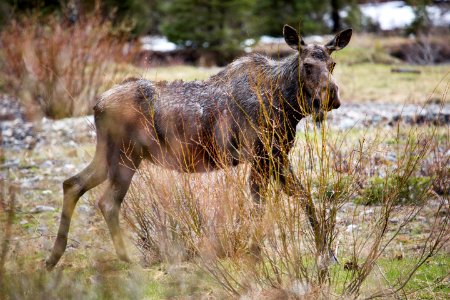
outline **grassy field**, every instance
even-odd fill
[[[388,103],[409,104],[422,104],[434,101],[440,103],[449,101],[446,91],[449,88],[450,76],[449,66],[416,66],[402,65],[396,66],[368,63],[353,65],[337,65],[335,76],[341,87],[341,95],[345,101],[365,103],[366,102]],[[390,71],[394,68],[402,68],[415,70],[419,70],[421,74],[393,73]]]
[[[150,220],[151,213],[172,224],[162,227],[170,236],[155,240],[170,249],[157,258],[154,249],[146,250],[138,236],[143,229],[137,222],[122,219],[122,225],[127,236],[127,246],[134,263],[126,264],[117,260],[106,225],[96,205],[104,187],[100,186],[87,194],[79,201],[72,223],[67,251],[55,271],[49,273],[43,270],[45,257],[49,254],[56,232],[62,205],[62,181],[83,168],[93,158],[95,140],[74,140],[70,143],[60,141],[50,147],[42,145],[32,150],[3,149],[3,157],[18,164],[14,167],[2,167],[0,215],[0,291],[9,299],[202,299],[238,298],[226,288],[236,288],[243,299],[280,299],[301,297],[302,292],[310,297],[347,298],[343,291],[351,281],[364,277],[359,293],[351,296],[362,298],[383,292],[396,290],[430,248],[430,243],[439,237],[443,240],[440,250],[425,260],[411,280],[398,290],[396,295],[380,294],[380,298],[445,299],[449,293],[450,246],[448,242],[448,186],[445,194],[438,194],[433,185],[437,179],[443,179],[443,185],[448,184],[449,126],[398,126],[394,127],[344,130],[308,128],[309,136],[299,132],[296,151],[291,159],[295,162],[304,182],[311,184],[310,193],[323,205],[324,223],[330,225],[328,211],[336,211],[334,244],[340,263],[329,266],[329,282],[323,286],[303,283],[306,277],[315,284],[320,276],[320,264],[313,255],[311,231],[296,198],[269,194],[273,198],[262,221],[255,221],[246,210],[251,203],[246,188],[246,172],[230,171],[224,179],[217,174],[187,177],[189,191],[183,185],[185,178],[145,165],[136,178],[125,203],[142,202],[141,216],[152,225],[161,225]],[[379,42],[360,37],[347,49],[334,55],[338,64],[335,73],[344,103],[447,103],[450,78],[448,65],[432,66],[413,66],[400,63],[382,52]],[[126,64],[117,64],[117,73],[109,77],[109,86],[131,76],[157,80],[204,80],[221,69],[178,65],[167,67],[142,69]],[[251,224],[264,228],[266,236],[262,260],[256,262],[242,245],[247,243]],[[191,230],[199,219],[208,219],[208,232],[203,236]],[[162,192],[153,199],[149,175],[155,177]],[[392,68],[420,69],[420,74],[391,73]],[[383,241],[378,247],[373,236],[381,233],[380,224],[386,225]],[[371,196],[371,205],[359,205],[358,198]],[[40,204],[54,208],[38,213],[32,211]],[[205,189],[204,184],[209,181],[216,183],[216,187]],[[186,257],[185,253],[193,249],[197,256]],[[294,246],[286,247],[282,240],[293,241]],[[179,247],[183,255],[171,255]],[[8,207],[12,202],[15,206],[12,214]],[[365,277],[364,269],[369,267],[371,272]],[[123,211],[132,212],[134,207],[126,207]],[[187,233],[181,241],[175,236]],[[308,157],[322,158],[308,161]],[[388,219],[382,222],[388,210]],[[369,48],[370,42],[378,46]]]
[[[174,259],[156,263],[146,257],[152,252],[141,253],[142,249],[135,245],[137,229],[123,224],[128,237],[128,248],[132,255],[134,263],[128,264],[117,261],[105,223],[95,204],[101,194],[102,187],[96,188],[81,199],[74,216],[68,248],[65,255],[56,270],[50,274],[43,270],[44,260],[51,248],[58,224],[62,198],[61,183],[63,179],[72,175],[89,161],[94,151],[94,144],[75,140],[77,144],[75,152],[72,144],[20,152],[6,151],[7,158],[19,160],[19,167],[6,173],[9,182],[23,187],[15,194],[16,212],[14,216],[11,247],[5,267],[7,271],[3,276],[4,288],[11,297],[22,298],[48,298],[137,299],[187,298],[210,297],[218,299],[230,297],[216,281],[212,279],[199,262]],[[436,202],[431,201],[429,209],[425,206],[413,220],[405,225],[397,237],[376,263],[374,271],[366,281],[361,292],[362,296],[377,292],[381,288],[388,288],[395,285],[400,278],[404,278],[420,257],[421,244],[432,228],[432,224],[423,220],[434,220]],[[338,226],[340,245],[338,252],[340,264],[331,267],[333,294],[337,297],[353,274],[344,267],[352,258],[350,241],[360,235],[355,241],[363,241],[366,221],[369,230],[372,223],[364,219],[358,220],[358,216],[363,216],[371,210],[377,211],[383,207],[378,204],[371,206],[349,206],[340,210]],[[427,260],[401,292],[405,296],[418,299],[444,299],[449,292],[448,277],[450,258],[445,252],[450,249],[447,243],[440,254]],[[345,132],[345,140],[340,132],[329,131],[329,138],[335,145],[345,142],[340,151],[349,152],[364,139],[374,141],[378,135],[355,129]],[[135,178],[134,192],[126,199],[142,201],[145,208],[149,205],[147,195],[142,189],[143,184],[148,184],[144,174]],[[398,142],[394,131],[383,131],[377,149],[387,152],[394,151]],[[216,192],[198,190],[198,181],[208,180],[208,176],[203,179],[193,179],[194,192],[204,198],[206,207],[216,205]],[[158,182],[162,181],[161,189],[173,190],[178,185],[172,176],[159,172]],[[415,207],[407,205],[396,210],[390,218],[400,221]],[[448,128],[440,128],[435,137],[448,147]],[[31,211],[37,205],[50,205],[57,210],[35,214]],[[366,165],[369,173],[388,168],[394,163],[387,160],[376,168]],[[266,297],[253,291],[242,292],[250,298]],[[399,224],[392,221],[388,226],[390,234],[397,230]],[[233,265],[229,258],[219,258],[220,264]],[[361,228],[357,233],[348,231],[352,223]],[[299,149],[308,141],[299,135]],[[12,195],[4,190],[4,203]],[[51,168],[41,167],[49,161],[53,162]],[[312,258],[306,258],[307,264],[312,264]],[[266,222],[273,222],[269,213]],[[227,190],[219,185],[219,189]]]

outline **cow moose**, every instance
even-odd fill
[[[154,82],[142,79],[131,78],[103,93],[94,107],[94,115],[97,137],[96,151],[92,162],[78,174],[64,181],[63,186],[64,198],[59,228],[52,252],[46,262],[47,269],[51,270],[58,262],[65,251],[72,214],[79,198],[86,192],[107,180],[106,189],[98,204],[108,226],[117,255],[121,260],[130,261],[125,249],[119,222],[119,211],[132,179],[142,160],[146,159],[152,163],[181,172],[205,172],[248,162],[250,166],[249,183],[251,194],[256,207],[263,206],[262,191],[267,183],[267,178],[276,174],[284,184],[290,176],[288,154],[294,143],[297,122],[309,115],[317,115],[340,107],[339,88],[332,74],[335,66],[331,53],[345,47],[350,41],[352,29],[343,30],[325,45],[306,44],[293,27],[286,24],[283,28],[283,35],[287,45],[296,50],[292,55],[279,60],[273,60],[261,54],[251,54],[235,60],[218,73],[203,81]],[[313,228],[317,226],[313,200],[305,200],[305,211]],[[285,192],[290,194],[289,188],[284,188]]]

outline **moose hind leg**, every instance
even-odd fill
[[[132,159],[126,157],[125,161],[115,161],[113,166],[111,166],[110,172],[108,180],[109,182],[106,190],[99,202],[98,205],[105,219],[117,254],[120,259],[127,262],[131,262],[127,254],[122,235],[119,223],[119,213],[121,204],[129,188],[133,176],[141,161],[141,158],[137,157],[133,157]]]
[[[64,181],[63,186],[64,197],[60,223],[56,239],[50,256],[46,261],[46,269],[51,270],[58,263],[66,248],[69,229],[74,209],[80,197],[87,191],[102,183],[107,178],[107,169],[106,165],[99,163],[99,157],[97,156],[85,169],[78,174]]]

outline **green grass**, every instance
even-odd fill
[[[360,195],[355,199],[355,203],[365,205],[378,205],[384,202],[385,193],[392,194],[388,192],[392,190],[397,190],[398,194],[394,200],[395,205],[421,205],[425,199],[423,199],[418,195],[422,195],[423,190],[427,190],[430,188],[431,182],[430,178],[426,177],[410,177],[403,185],[396,176],[387,178],[373,177],[369,182]]]
[[[400,295],[409,295],[413,299],[444,299],[450,292],[450,287],[448,283],[450,266],[450,256],[439,255],[431,258],[420,267],[414,274],[411,280],[405,286]],[[372,293],[383,289],[387,289],[391,287],[398,288],[401,283],[397,280],[400,278],[404,279],[410,272],[417,262],[417,258],[413,257],[405,257],[401,259],[393,258],[382,258],[377,261],[374,271],[363,286],[361,293],[368,296]],[[334,265],[331,270],[334,279],[333,284],[337,293],[342,293],[345,282],[349,281],[351,277],[351,272],[345,269],[340,265]],[[342,264],[346,259],[340,258]]]
[[[146,284],[146,287],[144,291],[145,299],[163,299],[165,294],[165,286],[160,283],[156,281],[150,281],[152,282]]]
[[[405,291],[408,293],[418,292],[417,298],[424,299],[435,299],[450,294],[450,285],[448,285],[450,265],[450,257],[441,255],[431,258],[429,261],[425,262],[423,266],[417,270],[414,277],[405,285]],[[385,275],[387,280],[392,284],[395,284],[397,278],[404,277],[411,269],[417,261],[413,258],[405,258],[401,260],[393,259],[381,259],[378,264]]]
[[[420,104],[430,101],[437,100],[444,102],[448,102],[448,96],[443,100],[444,91],[448,88],[448,83],[450,79],[450,74],[448,66],[412,66],[404,64],[395,66],[379,64],[365,63],[352,65],[344,64],[338,64],[336,68],[335,75],[337,81],[340,87],[340,94],[343,102],[369,102],[388,103],[409,104],[413,103]],[[392,73],[391,68],[403,68],[421,70],[421,74],[399,73]]]
[[[195,298],[207,295],[221,294],[210,279],[194,265],[189,263],[184,263],[175,270],[170,271],[171,267],[164,264],[158,264],[146,269],[112,260],[107,260],[85,268],[73,267],[62,270],[58,269],[51,273],[31,267],[25,262],[18,263],[26,269],[6,275],[6,287],[15,295],[29,296],[66,297],[73,299],[80,297],[88,299],[140,299]],[[448,280],[450,265],[450,257],[441,255],[432,258],[420,267],[411,280],[404,288],[404,293],[409,295],[413,294],[415,299],[444,299],[450,292]],[[384,258],[378,260],[375,272],[362,287],[361,295],[368,295],[377,290],[398,286],[397,278],[405,278],[416,262],[414,257],[406,257],[399,260],[395,258],[390,259]],[[341,258],[341,264],[333,266],[331,270],[334,280],[332,284],[336,293],[341,294],[344,283],[350,279],[350,272],[344,269],[343,264],[345,260]]]

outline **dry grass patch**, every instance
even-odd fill
[[[248,169],[244,166],[201,175],[185,175],[149,166],[141,170],[127,201],[126,218],[136,236],[136,242],[149,263],[161,262],[176,263],[187,260],[195,263],[212,277],[217,284],[231,296],[257,298],[278,295],[285,297],[363,298],[368,297],[385,297],[417,292],[418,284],[408,284],[418,270],[426,270],[428,262],[448,247],[449,223],[445,215],[448,210],[448,195],[437,195],[430,184],[415,190],[411,205],[398,206],[399,199],[411,180],[422,173],[434,149],[448,149],[449,145],[426,127],[390,128],[373,135],[363,131],[356,135],[346,132],[330,132],[326,125],[319,129],[309,122],[306,129],[298,137],[296,150],[291,158],[295,175],[301,180],[289,182],[294,193],[289,197],[279,191],[281,184],[276,176],[269,181],[269,188],[263,193],[267,208],[262,216],[256,213],[247,186]],[[355,205],[352,200],[363,196],[374,174],[383,174],[377,206]],[[385,265],[386,260],[395,259],[407,236],[408,241],[399,253],[408,258],[404,271],[395,273]],[[313,230],[305,214],[304,201],[311,201],[314,205],[319,226]],[[436,282],[426,287],[437,293],[444,278],[440,269],[428,276]],[[379,153],[389,154],[395,152],[395,161],[380,160]],[[333,264],[333,258],[328,249],[332,249],[338,256],[339,264]],[[407,233],[421,224],[424,228],[415,234]],[[395,179],[395,186],[389,183]],[[427,222],[416,221],[425,218]]]
[[[406,65],[394,66],[409,69],[420,70],[421,74],[391,73],[392,66],[379,64],[364,63],[349,65],[341,64],[336,69],[335,75],[337,80],[340,84],[341,95],[345,102],[371,102],[386,103],[411,104],[423,104],[428,101],[432,101],[440,103],[448,103],[448,92],[450,81],[450,73],[448,67],[444,65],[430,66],[412,66]]]
[[[110,80],[116,72],[113,62],[120,62],[129,59],[122,52],[122,40],[112,34],[112,24],[104,19],[98,11],[90,15],[82,16],[74,25],[56,16],[41,18],[35,15],[12,21],[1,30],[0,37],[0,61],[1,71],[0,76],[3,87],[7,93],[15,94],[27,109],[30,116],[36,114],[58,119],[66,117],[89,114],[97,95],[113,84]]]

